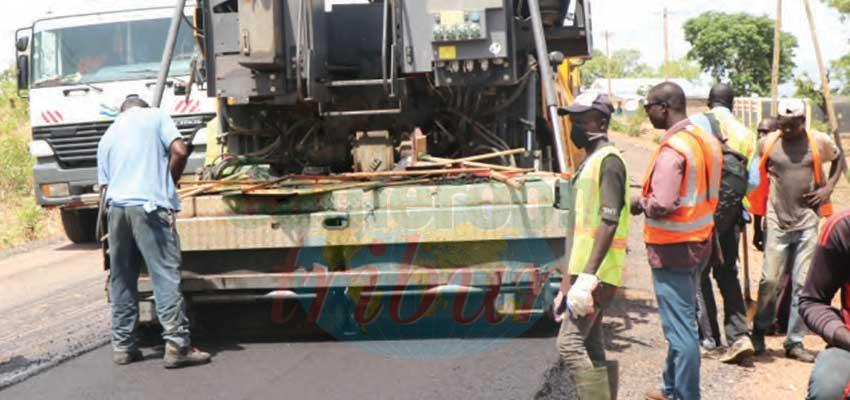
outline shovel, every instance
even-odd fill
[[[752,300],[749,276],[749,243],[746,224],[744,226],[742,232],[743,263],[744,269],[743,277],[744,293],[744,298],[747,311],[747,318],[751,321],[755,313],[756,302]]]

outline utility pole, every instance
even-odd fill
[[[776,17],[774,31],[773,56],[771,80],[771,116],[774,117],[778,114],[778,86],[780,65],[781,43],[781,30],[782,8],[782,0],[776,0]]]
[[[612,93],[611,73],[611,66],[612,60],[609,45],[609,41],[610,33],[607,29],[605,33],[606,63],[606,75],[608,95],[609,101],[614,101]]]
[[[817,60],[824,99],[830,125],[830,130],[833,135],[841,154],[840,161],[845,169],[848,180],[850,180],[850,172],[847,171],[845,155],[843,150],[841,138],[838,132],[838,125],[837,118],[831,93],[826,68],[824,64],[812,13],[809,0],[803,0],[809,24]]]
[[[668,68],[669,70],[669,30],[668,13],[666,4],[663,9],[663,17],[664,39],[664,61],[663,68],[664,80],[667,81],[669,77]]]

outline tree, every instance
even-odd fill
[[[679,78],[689,80],[695,80],[699,78],[701,73],[701,67],[697,64],[685,58],[682,58],[677,60],[672,60],[666,63],[666,71],[665,70],[665,64],[660,65],[655,73],[655,77],[664,77],[666,72],[666,76],[671,79]]]
[[[615,50],[611,56],[611,79],[623,78],[651,77],[654,72],[652,68],[645,63],[641,61],[641,54],[638,50],[632,49]],[[598,49],[594,49],[592,53],[592,58],[584,63],[580,68],[581,72],[581,78],[584,85],[590,85],[597,79],[603,79],[607,77],[608,59],[604,53]]]
[[[822,0],[827,4],[835,8],[840,12],[846,14],[850,14],[850,0]]]
[[[825,100],[823,93],[820,89],[820,85],[815,83],[809,76],[807,73],[804,72],[794,78],[795,93],[794,97],[805,98],[811,100],[813,104],[820,108],[825,114]]]
[[[830,75],[830,82],[838,85],[836,92],[842,95],[850,95],[850,53],[840,58],[831,62]]]
[[[684,24],[685,38],[692,46],[687,56],[691,60],[697,61],[705,72],[709,73],[716,81],[729,81],[737,92],[743,95],[749,94],[768,95],[770,91],[774,21],[766,16],[755,16],[744,13],[734,13],[706,12],[695,18],[689,20]],[[782,40],[780,56],[780,83],[791,77],[794,66],[794,49],[798,47],[796,37],[786,32],[782,32]]]

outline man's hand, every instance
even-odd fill
[[[816,208],[827,202],[832,192],[832,187],[827,185],[805,194],[803,196],[807,203],[810,208]]]
[[[573,316],[579,318],[584,317],[594,312],[594,302],[592,294],[594,289],[599,285],[599,279],[594,275],[582,273],[570,289],[567,295],[567,305]]]
[[[553,309],[552,307],[553,314],[553,318],[556,323],[560,323],[563,321],[566,309],[565,296],[563,292],[559,290],[553,301]]]
[[[644,210],[641,203],[642,197],[637,195],[632,198],[630,213],[631,211],[631,215],[636,216],[641,214],[645,211]]]
[[[758,251],[763,252],[764,250],[764,232],[762,228],[760,223],[756,223],[754,226],[754,230],[752,244]]]

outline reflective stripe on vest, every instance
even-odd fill
[[[618,158],[626,165],[619,151],[613,146],[605,146],[598,149],[585,160],[574,180],[575,196],[574,212],[576,217],[568,270],[571,275],[577,275],[583,272],[590,258],[595,242],[596,234],[602,222],[600,211],[601,201],[599,192],[602,163],[607,156],[614,156]],[[628,194],[628,184],[624,188],[624,207],[621,211],[620,217],[613,241],[597,271],[596,275],[601,281],[611,285],[622,286],[622,269],[625,263],[629,220],[630,200]],[[628,183],[628,172],[624,180]]]
[[[756,215],[765,216],[767,209],[767,203],[769,195],[769,179],[767,165],[771,154],[776,145],[780,142],[781,136],[780,131],[775,131],[767,136],[764,143],[759,166],[760,180],[759,185],[748,197],[751,207],[751,211]],[[807,138],[812,156],[812,164],[815,186],[820,187],[823,182],[823,175],[822,166],[819,148],[815,136],[806,131]],[[833,213],[833,208],[831,202],[827,201],[825,204],[821,205],[818,211],[822,217],[830,217]]]
[[[680,154],[685,160],[685,170],[679,192],[679,207],[671,214],[659,219],[647,218],[645,222],[644,241],[650,244],[667,244],[705,241],[709,238],[714,226],[713,214],[718,202],[722,162],[720,142],[695,125],[689,125],[686,130],[675,133],[661,144],[653,156],[650,167],[644,179],[643,192],[644,197],[649,197],[651,180],[658,154],[664,147],[668,147]]]

